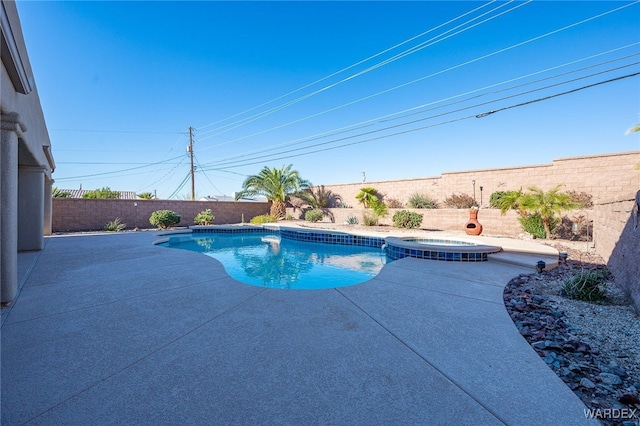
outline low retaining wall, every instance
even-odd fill
[[[200,212],[206,209],[211,209],[215,217],[214,224],[225,224],[247,222],[255,216],[269,213],[270,203],[254,202],[226,202],[167,200],[135,200],[101,199],[53,198],[52,209],[52,232],[69,232],[102,230],[107,222],[120,218],[122,222],[126,224],[128,229],[139,228],[151,228],[149,221],[152,212],[159,210],[172,210],[181,216],[180,226],[194,225],[193,219]]]
[[[425,229],[448,230],[455,230],[462,231],[469,218],[469,209],[389,209],[387,217],[380,219],[379,224],[393,226],[392,218],[396,211],[406,210],[422,214],[423,218],[420,228]],[[483,234],[499,236],[517,236],[523,233],[516,211],[509,211],[503,216],[499,209],[481,209],[478,214],[478,221],[483,227]],[[359,208],[328,208],[329,216],[325,216],[324,222],[334,222],[341,225],[347,217],[354,216],[362,223],[365,209]],[[304,213],[299,209],[290,208],[286,211],[296,219],[304,219]]]

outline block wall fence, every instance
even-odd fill
[[[52,232],[69,232],[102,230],[107,222],[120,218],[122,222],[127,225],[127,229],[140,228],[153,228],[148,219],[155,210],[172,210],[181,216],[181,223],[177,226],[188,226],[194,224],[193,219],[200,212],[206,209],[211,209],[215,217],[214,224],[224,224],[248,222],[252,217],[269,213],[270,203],[254,202],[226,202],[171,200],[121,200],[60,198],[53,198],[52,213]]]
[[[531,186],[537,186],[544,190],[548,190],[560,184],[564,185],[561,190],[566,191],[572,190],[592,194],[594,203],[601,203],[632,196],[640,186],[640,172],[634,167],[640,163],[640,151],[618,153],[557,159],[550,164],[444,173],[441,176],[389,181],[376,181],[344,184],[324,185],[325,188],[340,196],[343,203],[353,207],[357,206],[356,196],[362,187],[372,187],[388,198],[394,198],[405,204],[411,195],[418,193],[426,195],[440,202],[451,195],[464,193],[473,196],[473,181],[475,180],[476,201],[487,208],[490,195],[496,191],[526,189]]]

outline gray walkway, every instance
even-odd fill
[[[586,423],[582,403],[530,348],[511,321],[502,302],[502,288],[515,275],[532,271],[515,266],[491,262],[471,264],[405,259],[388,264],[376,278],[364,284],[337,289],[306,291],[271,290],[245,285],[229,278],[216,260],[196,253],[153,246],[154,232],[48,237],[44,251],[19,255],[27,278],[16,303],[2,314],[2,424],[115,424],[186,425],[201,424],[338,425],[453,424],[566,425]]]

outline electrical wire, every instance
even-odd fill
[[[169,162],[177,159],[181,157],[175,157],[165,160],[159,162],[151,163],[140,166],[124,169],[114,171],[98,173],[93,174],[76,176],[70,177],[56,177],[56,181],[61,180],[70,180],[84,178],[89,177],[109,175],[128,171],[135,170],[139,169]]]
[[[423,36],[438,29],[443,27],[494,3],[497,0],[491,0],[491,1],[446,22],[421,33],[393,46],[339,70],[328,75],[278,97],[223,119],[198,127],[198,128],[203,129],[242,115],[260,108],[287,97],[319,83],[369,61]],[[212,131],[208,131],[203,133],[208,133]]]
[[[468,98],[425,110],[401,115],[397,113],[391,114],[343,128],[336,131],[328,132],[323,133],[316,137],[309,137],[296,140],[290,143],[278,145],[277,147],[287,146],[291,146],[323,139],[327,137],[350,132],[363,128],[370,127],[376,124],[384,123],[419,114],[423,114],[433,110],[451,106],[482,97],[507,91],[577,72],[598,66],[640,55],[640,54],[633,54],[625,57],[603,62],[541,79],[487,93],[485,93]],[[511,98],[528,94],[538,91],[548,89],[563,84],[571,83],[579,80],[596,76],[604,73],[619,70],[639,63],[635,62],[573,79],[512,95],[491,101],[473,105],[468,107],[447,112],[443,115],[449,114]],[[213,166],[220,163],[229,164],[238,163],[244,161],[249,157],[271,151],[274,148],[267,148],[208,163],[204,166]],[[270,154],[262,155],[263,158],[275,155],[279,155],[289,151],[283,151]],[[318,144],[296,149],[296,151],[316,146]],[[434,115],[426,118],[426,119],[438,117],[444,114]],[[437,101],[422,105],[428,106],[441,101]],[[389,129],[389,127],[373,131],[376,132]],[[400,125],[405,125],[413,123],[412,121]],[[478,89],[467,93],[471,93],[482,89]],[[360,133],[362,134],[369,134],[372,132]],[[507,82],[513,81],[518,79],[512,79]],[[411,108],[405,112],[415,109]],[[492,87],[497,85],[485,86]],[[357,126],[362,123],[366,124]],[[238,158],[234,161],[229,161]]]
[[[503,111],[510,109],[524,106],[558,97],[606,84],[637,76],[640,75],[640,72],[634,73],[599,82],[556,94],[525,102],[520,103],[479,114],[470,115],[442,122],[402,131],[354,142],[344,144],[332,147],[328,147],[302,153],[289,155],[271,159],[270,161],[285,159],[303,156],[321,152],[328,151],[383,139],[409,133],[473,118],[481,118]],[[375,131],[347,137],[341,139],[314,145],[313,147],[336,142],[378,132],[383,130],[387,130],[409,124],[413,124],[420,121],[424,121],[434,117],[429,117],[411,122],[389,127]],[[213,167],[207,170],[223,170],[227,168],[235,168],[240,166],[234,164],[233,166]],[[245,163],[241,166],[245,166],[263,163],[264,159],[260,161]],[[438,116],[447,115],[445,113]]]
[[[528,44],[591,21],[621,10],[640,2],[636,1],[607,11],[565,26],[560,28],[512,45],[493,52],[459,64],[399,85],[328,109],[264,130],[217,144],[212,146],[201,148],[201,151],[244,140],[253,137],[294,124],[332,112],[381,95],[436,76],[474,63]],[[215,134],[201,139],[200,141],[216,136]]]

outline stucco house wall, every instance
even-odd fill
[[[0,99],[1,128],[0,187],[0,250],[1,262],[0,277],[1,299],[4,304],[12,301],[17,292],[17,251],[41,250],[44,244],[43,236],[51,232],[51,216],[52,212],[51,191],[53,181],[51,175],[55,168],[49,137],[26,47],[15,2],[2,0],[0,4],[0,45],[1,60],[0,85],[2,92]]]

